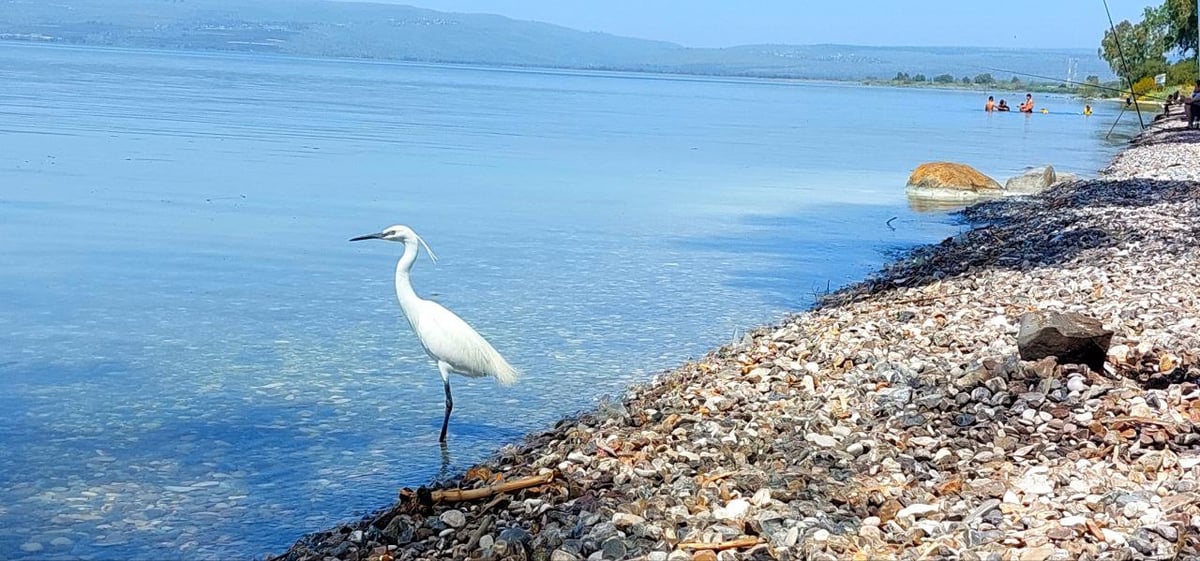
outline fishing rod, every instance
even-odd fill
[[[1007,73],[1075,85],[1094,87],[1103,90],[1117,92],[1122,94],[1126,93],[1124,89],[1115,88],[1084,82],[1083,83],[1046,76],[994,68],[983,67],[983,69],[999,73]],[[1127,103],[1123,104],[1120,112],[1104,138],[1109,138],[1131,103],[1131,99],[1137,96],[1130,95],[1127,99]],[[1157,101],[1166,101],[1166,98],[1157,98],[1150,96],[1142,96],[1149,97]],[[1138,110],[1140,121],[1140,106]],[[1144,122],[1141,127],[1145,128]]]
[[[1102,0],[1113,34],[1113,39],[1116,46],[1121,63],[1126,75],[1126,80],[1129,84],[1131,97],[1132,97],[1141,127],[1144,131],[1145,127],[1144,119],[1142,119],[1140,107],[1137,103],[1136,94],[1133,89],[1132,77],[1122,50],[1120,40],[1111,16],[1111,14],[1106,0]]]
[[[998,73],[1003,73],[1058,82],[1073,85],[1091,87],[1102,90],[1116,92],[1123,94],[1129,94],[1125,89],[1085,82],[1081,82],[1040,75],[989,67],[979,67],[980,69]],[[1143,95],[1142,97],[1151,99],[1157,101],[1165,101],[1167,98],[1161,98],[1149,95]]]
[[[1116,119],[1110,128],[1110,130],[1106,134],[1105,139],[1108,140],[1127,108],[1127,106],[1122,106],[1121,111]]]

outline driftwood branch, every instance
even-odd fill
[[[736,474],[738,472],[730,471],[724,471],[722,472],[705,474],[698,477],[698,483],[703,486],[728,478]]]
[[[680,548],[684,548],[696,550],[708,550],[719,551],[750,547],[760,544],[760,539],[755,537],[746,536],[737,539],[715,543],[690,542],[678,544]]]
[[[1133,425],[1144,424],[1155,425],[1163,428],[1172,429],[1177,427],[1176,423],[1149,418],[1128,416],[1126,417],[1119,417],[1108,419],[1103,419],[1104,422],[1113,425],[1125,425],[1129,426]]]
[[[433,491],[431,499],[433,503],[471,501],[486,498],[527,488],[549,483],[553,480],[553,472],[548,472],[544,474],[506,481],[480,488],[470,489],[445,489]]]

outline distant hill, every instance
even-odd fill
[[[690,48],[667,42],[629,38],[492,15],[447,13],[399,5],[302,0],[0,0],[0,40],[45,42],[140,48],[240,51],[303,55],[491,65],[638,71],[711,75],[835,79],[889,78],[901,72],[931,76],[946,73],[959,77],[991,72],[998,80],[1011,77],[1004,70],[1064,79],[1072,63],[1076,80],[1092,74],[1106,81],[1114,77],[1092,49],[1028,49],[873,47],[838,45],[751,45],[726,48]]]

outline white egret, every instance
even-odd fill
[[[403,313],[427,354],[435,360],[444,383],[445,399],[445,413],[439,441],[446,442],[448,423],[453,407],[449,373],[453,372],[473,378],[491,376],[503,385],[510,385],[517,380],[520,373],[504,359],[494,347],[460,317],[436,302],[420,298],[413,289],[410,278],[410,272],[419,252],[420,246],[424,246],[431,260],[436,263],[436,257],[425,241],[410,228],[403,225],[394,225],[380,232],[353,238],[349,241],[376,239],[404,243],[404,253],[396,265],[395,290]]]

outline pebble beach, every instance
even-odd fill
[[[964,210],[964,232],[935,245],[915,249],[868,279],[826,296],[814,307],[631,389],[620,399],[500,450],[490,461],[429,488],[401,490],[397,503],[369,516],[306,536],[272,561],[490,559],[573,561],[585,559],[704,560],[978,559],[1011,561],[1200,558],[1200,284],[1197,274],[1197,238],[1200,233],[1200,134],[1173,117],[1153,124],[1094,179],[1064,182],[1039,195],[981,203]],[[1099,320],[1113,335],[1103,368],[1019,358],[1016,338],[1023,313],[1072,311]]]

